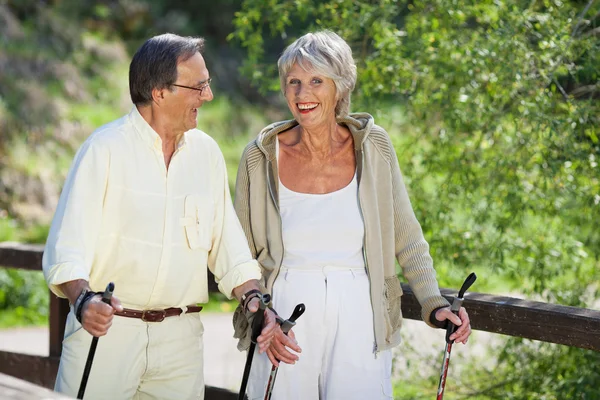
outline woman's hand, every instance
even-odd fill
[[[466,344],[471,333],[471,329],[469,317],[467,312],[465,308],[461,307],[459,311],[458,316],[452,312],[450,306],[438,310],[435,314],[435,318],[439,321],[449,320],[459,328],[451,335],[450,335],[449,339],[461,343]]]
[[[267,355],[274,366],[278,367],[280,361],[289,364],[294,364],[299,358],[299,356],[289,351],[290,349],[297,353],[301,353],[302,349],[297,344],[293,330],[289,330],[288,335],[284,334],[279,325],[276,327],[275,334],[270,346],[267,351]]]
[[[302,351],[296,342],[294,333],[291,329],[287,335],[284,334],[277,320],[277,315],[271,309],[266,308],[264,316],[263,328],[260,335],[257,339],[257,343],[259,347],[259,353],[268,352],[266,353],[273,365],[278,366],[280,361],[290,364],[294,364],[299,359],[298,355],[291,352],[288,349],[298,353]],[[248,310],[252,312],[258,311],[259,307],[259,300],[256,298],[251,300],[248,305]]]

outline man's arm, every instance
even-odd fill
[[[219,286],[219,290],[229,298],[235,296],[234,289],[241,287],[237,291],[239,297],[247,292],[247,288],[260,288],[257,282],[252,284],[251,280],[257,281],[263,276],[257,261],[253,259],[245,236],[232,204],[224,158],[217,146],[214,142],[212,174],[215,174],[213,188],[215,206],[211,242],[211,249],[208,256],[208,267],[212,271]]]
[[[59,297],[68,297],[61,290],[61,285],[67,282],[79,280],[89,281],[91,266],[93,262],[102,219],[103,205],[108,179],[110,156],[107,147],[96,144],[92,136],[82,146],[77,153],[73,162],[62,191],[49,232],[43,256],[42,264],[44,275],[51,290]]]
[[[101,295],[85,295],[85,291],[90,291],[89,276],[95,253],[95,247],[101,226],[103,202],[108,180],[110,156],[107,148],[94,142],[92,137],[82,145],[76,155],[63,188],[60,200],[56,210],[44,252],[42,266],[45,277],[51,290],[60,297],[66,297],[75,308],[74,312],[81,322],[84,329],[94,336],[103,336],[111,325],[114,309],[101,301]],[[112,307],[121,308],[119,300],[113,296]]]
[[[74,305],[77,299],[83,290],[91,290],[87,281],[82,279],[77,279],[77,280],[66,282],[62,284],[58,285],[61,291],[66,297],[69,301],[69,303]]]

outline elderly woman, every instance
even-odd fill
[[[268,125],[245,150],[238,170],[235,207],[253,253],[262,267],[266,290],[272,293],[273,306],[282,317],[287,317],[298,303],[306,304],[306,312],[288,338],[279,331],[266,353],[257,355],[250,378],[248,399],[264,399],[271,363],[286,362],[279,370],[272,399],[386,399],[392,397],[391,368],[391,348],[399,344],[401,320],[400,298],[402,293],[395,266],[397,261],[422,307],[422,318],[432,327],[444,325],[447,318],[460,327],[450,338],[465,344],[470,334],[470,323],[466,311],[461,309],[458,317],[451,313],[448,303],[440,294],[427,243],[412,209],[393,147],[386,131],[375,124],[372,116],[365,113],[349,114],[350,98],[356,79],[356,67],[348,44],[332,31],[305,34],[288,47],[278,61],[281,88],[294,119]]]

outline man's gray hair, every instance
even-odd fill
[[[294,65],[297,64],[307,71],[313,71],[333,80],[336,88],[338,100],[335,110],[336,116],[345,116],[349,114],[350,108],[351,93],[354,89],[357,77],[356,67],[350,46],[339,36],[331,31],[325,30],[306,34],[298,39],[286,48],[278,61],[278,66],[282,92],[285,92],[287,75]]]
[[[137,50],[130,65],[129,76],[130,95],[133,103],[137,105],[149,105],[152,101],[152,90],[168,88],[174,84],[177,78],[177,64],[186,61],[197,53],[202,53],[204,45],[204,39],[199,37],[184,37],[169,33],[150,38]]]

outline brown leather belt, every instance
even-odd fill
[[[125,308],[120,312],[115,312],[115,315],[131,318],[136,318],[141,319],[146,322],[162,322],[165,318],[173,316],[180,316],[183,312],[183,308],[172,308],[153,310],[137,310]],[[194,313],[199,312],[204,308],[200,306],[188,306],[185,313]]]

